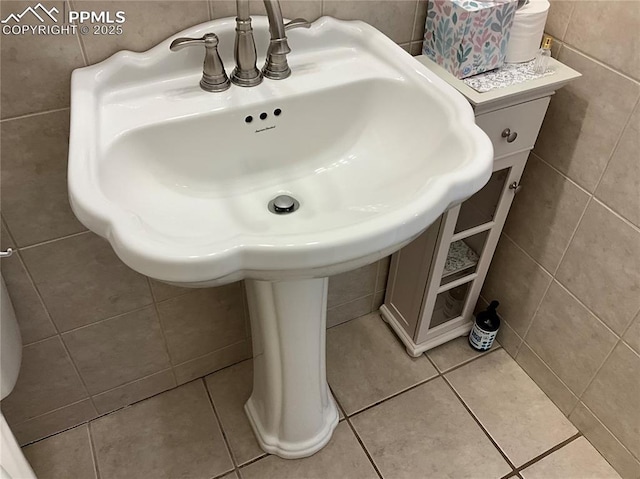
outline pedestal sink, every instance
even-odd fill
[[[253,333],[254,389],[245,408],[262,449],[288,459],[311,455],[328,442],[339,417],[325,378],[325,325],[328,276],[376,261],[404,246],[429,226],[442,212],[478,191],[489,178],[492,159],[491,142],[475,124],[471,108],[462,97],[376,29],[362,22],[346,22],[323,16],[308,29],[289,32],[291,77],[250,88],[233,87],[222,93],[206,93],[199,88],[203,52],[195,49],[172,54],[168,45],[176,37],[198,37],[213,31],[220,37],[220,53],[228,71],[233,67],[234,19],[217,20],[189,28],[144,53],[119,52],[102,63],[73,72],[69,164],[69,197],[76,216],[90,229],[108,240],[121,260],[138,272],[165,282],[193,287],[207,287],[245,279]],[[275,215],[267,205],[279,195],[288,195],[300,203],[296,212]],[[253,18],[258,52],[265,52],[268,36],[266,17]]]

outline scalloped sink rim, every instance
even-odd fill
[[[448,208],[468,198],[485,184],[491,173],[493,150],[489,139],[475,124],[472,109],[463,97],[376,29],[360,21],[341,21],[323,16],[309,28],[290,31],[292,77],[282,81],[265,80],[260,86],[246,89],[235,86],[223,93],[206,93],[197,88],[203,53],[198,49],[177,53],[170,52],[168,46],[175,37],[198,36],[213,31],[220,37],[220,52],[228,72],[234,67],[232,55],[235,21],[231,18],[212,21],[183,30],[144,53],[120,52],[99,64],[75,70],[72,76],[71,122],[68,184],[72,210],[84,225],[109,241],[118,256],[134,270],[163,281],[197,287],[222,284],[246,278],[271,281],[325,277],[362,266],[390,254],[415,238]],[[299,176],[279,183],[277,176],[285,172],[280,165],[270,178],[269,167],[251,193],[214,198],[192,186],[208,177],[197,174],[208,165],[194,163],[193,185],[187,177],[186,196],[160,184],[168,178],[152,172],[143,181],[134,175],[147,165],[160,170],[153,159],[116,162],[117,146],[132,156],[122,138],[135,138],[155,126],[193,120],[218,121],[217,115],[235,116],[281,102],[293,108],[306,99],[319,105],[358,82],[373,85],[361,103],[380,102],[380,107],[362,108],[371,117],[358,119],[362,127],[345,132],[343,156],[330,164],[315,164],[323,155],[292,164]],[[199,216],[188,217],[190,209],[172,211],[176,229],[160,224],[145,199],[152,195],[160,211],[163,199],[170,205],[195,203],[221,207],[248,208],[242,222],[219,217],[226,229],[222,238],[214,229],[199,229]],[[263,198],[292,191],[302,203],[300,211],[317,211],[315,217],[294,214],[280,217],[267,212]],[[316,179],[331,187],[343,201],[335,211],[328,211],[312,184]],[[375,148],[361,139],[379,139],[383,111],[394,110],[393,136]],[[263,55],[268,37],[266,17],[254,17],[257,49]],[[405,95],[400,106],[379,93],[388,87],[395,97]],[[388,153],[382,145],[396,152],[391,170],[388,157],[376,157],[376,150]],[[403,182],[424,181],[405,198]],[[200,150],[216,149],[215,131],[211,131],[210,145],[203,140]],[[228,149],[224,159],[231,169],[238,161]],[[378,202],[374,204],[365,185],[375,185]],[[272,133],[286,138],[286,126]],[[365,172],[367,183],[355,185]],[[290,128],[297,135],[302,134],[291,121]],[[223,135],[236,135],[231,126]]]

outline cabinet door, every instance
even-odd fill
[[[512,155],[494,162],[494,171],[488,183],[482,189],[460,205],[444,214],[444,224],[455,221],[455,226],[441,239],[439,249],[434,256],[439,269],[429,279],[420,321],[414,340],[418,344],[432,339],[471,320],[478,297],[510,207],[516,192],[514,185],[518,185],[529,151]]]
[[[434,256],[437,251],[436,246],[441,227],[442,216],[428,228],[425,232],[412,242],[394,254],[391,261],[387,292],[385,296],[385,305],[410,337],[414,335],[426,293],[426,289],[429,275],[433,267]]]

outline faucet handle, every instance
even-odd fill
[[[311,26],[311,22],[310,22],[303,18],[297,18],[293,20],[292,20],[284,25],[285,31],[286,31],[297,28],[308,28]]]
[[[219,92],[227,90],[230,86],[230,82],[225,70],[217,49],[219,42],[218,36],[213,33],[208,33],[200,38],[181,37],[173,41],[170,46],[170,51],[178,51],[186,47],[196,45],[205,45],[205,57],[203,67],[203,74],[200,85],[203,90],[211,92]]]

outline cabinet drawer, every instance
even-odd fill
[[[533,148],[550,100],[549,96],[543,98],[476,116],[476,123],[490,138],[494,147],[494,157],[498,158],[514,152]]]

